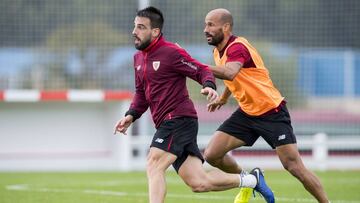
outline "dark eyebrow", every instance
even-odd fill
[[[138,24],[136,25],[134,26],[141,26],[147,28],[144,24]]]

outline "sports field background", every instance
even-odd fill
[[[147,184],[146,177],[144,172],[119,173],[115,172],[101,173],[40,173],[0,173],[0,203],[37,203],[41,202],[52,203],[111,203],[115,202],[124,203],[147,203]],[[328,171],[316,173],[322,181],[332,203],[360,203],[360,171]],[[173,171],[169,171],[167,175],[168,189],[166,202],[173,203],[206,203],[211,202],[232,203],[234,197],[237,193],[237,189],[224,192],[214,192],[198,194],[192,193],[191,191]],[[274,190],[278,203],[291,203],[296,202],[309,203],[316,202],[305,190],[300,183],[287,173],[283,171],[266,171],[265,175],[268,183]],[[258,196],[250,202],[265,202]]]

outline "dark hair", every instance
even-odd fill
[[[164,20],[162,12],[158,9],[154,7],[150,6],[151,7],[148,7],[138,11],[137,14],[138,17],[145,17],[150,19],[151,28],[159,28],[161,31],[164,23]]]

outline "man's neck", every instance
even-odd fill
[[[223,41],[216,46],[216,47],[219,52],[222,51],[227,44],[230,39],[230,37],[233,35],[225,35]]]
[[[153,39],[152,40],[148,47],[147,47],[142,51],[147,52],[153,47],[154,47],[154,45],[158,42],[162,35],[161,33],[160,35]]]

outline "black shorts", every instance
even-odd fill
[[[176,161],[172,164],[175,170],[178,172],[180,167],[189,155],[195,156],[199,158],[203,163],[204,160],[200,151],[197,144],[198,122],[197,118],[184,117],[180,117],[167,120],[163,121],[157,130],[152,140],[151,147],[155,147],[171,153],[177,156]]]
[[[247,144],[244,146],[252,146],[258,138],[260,136],[264,138],[264,139],[273,149],[277,147],[282,145],[296,143],[296,138],[293,132],[290,116],[285,104],[280,107],[278,112],[274,112],[270,114],[261,116],[250,116],[245,113],[240,109],[234,112],[218,129],[218,131],[221,131],[231,135],[245,142]]]

